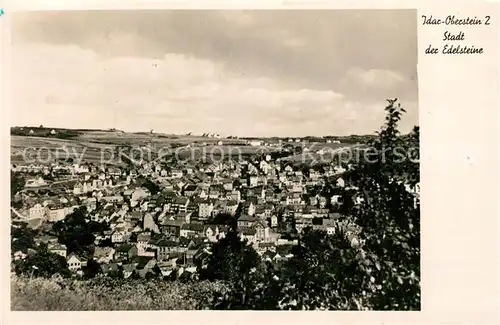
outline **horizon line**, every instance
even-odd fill
[[[73,131],[89,131],[112,132],[120,132],[132,134],[149,134],[154,135],[177,136],[190,136],[194,137],[197,136],[201,137],[204,135],[218,135],[222,139],[230,137],[243,138],[241,139],[250,138],[323,138],[332,137],[343,138],[355,136],[376,136],[377,130],[372,133],[359,134],[341,135],[325,134],[327,135],[304,135],[300,136],[286,135],[278,136],[280,135],[269,135],[265,136],[251,135],[225,135],[215,132],[203,132],[199,133],[197,132],[173,133],[157,132],[153,129],[146,131],[133,131],[114,128],[109,128],[105,129],[99,128],[75,128],[57,127],[43,126],[45,125],[34,126],[24,125],[26,126],[11,126],[10,129],[21,128],[27,128],[40,129],[40,126],[44,129],[64,130]]]

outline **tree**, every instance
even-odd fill
[[[38,277],[43,277],[50,278],[53,274],[58,273],[65,277],[71,276],[65,258],[57,254],[52,253],[43,247],[34,254],[29,255],[23,260],[14,261],[14,267],[16,274],[20,274]]]
[[[142,186],[144,187],[153,195],[157,194],[161,190],[159,186],[155,183],[148,179],[143,177],[140,177],[140,181],[142,182]]]
[[[299,245],[295,246],[292,251],[293,257],[284,264],[280,276],[282,283],[282,291],[280,299],[281,308],[300,310],[327,309],[334,310],[355,308],[354,299],[362,296],[363,283],[367,281],[366,275],[357,256],[358,250],[351,245],[344,232],[338,231],[334,236],[328,236],[325,231],[316,230],[306,227],[299,240]]]
[[[68,253],[72,252],[83,257],[91,257],[93,253],[95,237],[94,233],[101,233],[109,228],[106,223],[100,223],[92,221],[88,218],[85,207],[81,207],[70,214],[63,220],[56,222],[52,228],[58,238],[59,242],[66,245],[68,249]]]
[[[362,229],[362,235],[366,241],[364,248],[367,258],[368,267],[377,289],[371,300],[374,309],[391,310],[397,309],[406,310],[420,310],[420,209],[419,202],[415,202],[415,195],[406,189],[413,188],[419,181],[419,130],[417,126],[409,136],[401,136],[397,128],[401,116],[405,111],[395,99],[388,100],[386,122],[376,138],[369,142],[371,150],[370,158],[355,163],[349,179],[359,188],[358,193],[365,199],[359,207],[348,207],[346,212],[351,212]],[[402,157],[402,153],[407,154],[411,152],[414,157]]]
[[[360,161],[352,161],[346,177],[351,189],[341,191],[342,201],[340,209],[345,218],[333,235],[306,228],[299,237],[299,244],[292,249],[292,257],[278,269],[264,263],[254,264],[259,258],[255,251],[241,242],[236,233],[229,233],[226,239],[213,245],[207,268],[202,271],[207,279],[221,279],[227,282],[229,290],[218,296],[212,307],[219,309],[328,309],[420,310],[420,210],[419,201],[411,190],[419,181],[419,130],[417,126],[409,135],[402,136],[396,128],[404,110],[396,100],[388,100],[386,122],[377,136],[369,139],[370,158],[365,155]],[[364,198],[360,204],[355,204],[355,198]],[[357,242],[352,240],[353,235],[359,236]]]
[[[237,222],[236,217],[226,213],[219,213],[209,220],[209,224],[221,225],[225,225],[231,227],[231,229],[235,229],[237,225]]]
[[[82,269],[84,277],[88,279],[93,278],[99,274],[101,273],[101,268],[99,263],[93,259],[89,259],[86,264]]]
[[[241,240],[236,231],[231,231],[226,234],[226,237],[217,242],[212,245],[212,253],[209,257],[205,268],[199,265],[201,279],[216,280],[223,280],[227,285],[228,290],[215,295],[215,299],[212,307],[215,309],[234,309],[238,310],[243,309],[259,309],[264,302],[262,292],[272,288],[266,278],[266,269],[261,263],[260,258],[256,251],[245,241]],[[266,299],[266,304],[268,307],[275,304],[269,303]],[[264,288],[267,284],[268,288]]]
[[[199,269],[202,269],[200,276],[201,279],[215,280],[238,281],[239,277],[244,276],[244,274],[248,274],[251,269],[259,264],[260,257],[250,245],[246,242],[241,240],[237,232],[232,230],[226,234],[226,236],[211,246],[211,253],[205,268],[200,265]]]
[[[11,171],[11,195],[13,195],[15,194],[24,188],[25,184],[26,183],[24,178],[20,173]]]
[[[34,240],[36,233],[35,231],[27,227],[26,224],[23,224],[19,227],[11,227],[11,249],[12,253],[19,251],[26,253],[28,250],[28,248],[34,248],[35,244]]]

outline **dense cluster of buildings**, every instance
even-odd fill
[[[145,162],[135,166],[97,166],[90,164],[65,164],[13,166],[12,170],[27,177],[27,186],[13,197],[18,203],[12,213],[13,220],[27,223],[29,227],[47,230],[35,240],[48,244],[49,250],[66,258],[70,270],[77,275],[90,257],[99,264],[104,275],[120,269],[126,278],[135,272],[141,276],[159,270],[164,276],[196,273],[195,259],[204,260],[210,253],[210,244],[224,237],[231,228],[227,220],[233,218],[240,236],[251,244],[263,259],[277,262],[290,257],[292,246],[297,242],[289,233],[300,233],[306,226],[332,233],[342,225],[342,218],[335,208],[340,202],[342,189],[348,186],[342,176],[344,169],[332,164],[318,169],[298,167],[266,156],[212,163],[200,160],[186,163]],[[78,256],[71,252],[50,233],[50,225],[64,219],[71,213],[82,206],[91,220],[109,224],[109,230],[96,234],[94,256]],[[333,190],[326,195],[322,189],[328,184]],[[15,258],[23,258],[23,252],[13,252]],[[147,184],[155,184],[156,190]]]

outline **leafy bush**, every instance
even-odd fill
[[[70,279],[62,280],[12,276],[11,281],[11,309],[19,311],[65,311],[88,310],[92,311],[105,310],[183,310],[204,309],[212,303],[212,296],[214,292],[225,290],[221,282],[202,282],[185,284],[177,281],[173,282],[158,280],[98,278],[86,281]]]
[[[26,258],[21,260],[17,260],[13,262],[13,267],[16,274],[22,275],[26,275],[49,278],[56,273],[66,277],[70,276],[70,272],[65,258],[57,254],[52,253],[45,247],[40,247],[36,252],[28,254]]]
[[[397,126],[404,109],[394,100],[388,100],[386,123],[376,137],[369,141],[371,153],[369,160],[353,161],[347,175],[352,188],[343,192],[340,210],[349,217],[344,221],[355,227],[340,228],[332,235],[308,229],[300,236],[299,243],[292,251],[293,256],[278,268],[266,263],[251,265],[248,256],[255,255],[251,247],[245,246],[234,236],[215,244],[206,269],[211,274],[207,278],[221,278],[229,283],[227,292],[217,294],[212,309],[295,309],[299,310],[322,309],[336,310],[349,309],[364,310],[368,309],[383,310],[420,310],[420,208],[418,199],[406,187],[414,188],[419,181],[419,131],[417,126],[408,136],[400,136]],[[353,242],[349,228],[356,229],[357,243]],[[357,196],[364,199],[360,205],[352,204]],[[401,158],[401,153],[414,155]]]

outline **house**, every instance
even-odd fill
[[[216,242],[222,238],[224,238],[228,231],[227,227],[218,225],[206,225],[204,229],[204,234],[206,238],[207,238],[209,242]]]
[[[258,176],[254,175],[250,175],[248,179],[248,183],[249,187],[254,187],[258,185],[258,180],[259,180]]]
[[[181,220],[164,220],[161,225],[161,232],[167,235],[171,235],[177,237],[181,236],[180,235],[180,231],[182,226],[185,222]]]
[[[198,197],[202,199],[208,199],[209,195],[208,197],[208,190],[202,189],[201,189],[198,194]]]
[[[135,271],[136,269],[134,264],[126,264],[122,266],[123,273],[123,277],[126,279],[130,277]]]
[[[52,253],[57,254],[65,258],[67,257],[67,248],[65,245],[61,244],[53,244],[48,246],[48,250]]]
[[[257,240],[256,234],[256,230],[252,228],[242,228],[240,231],[240,236],[242,239],[247,241],[252,244],[255,244]]]
[[[101,264],[104,263],[110,263],[113,259],[115,251],[115,249],[111,247],[101,247],[97,246],[94,251],[93,258],[96,262]]]
[[[181,197],[176,197],[171,204],[171,212],[187,212],[190,199],[186,197]]]
[[[105,203],[122,203],[123,201],[123,196],[119,195],[114,195],[116,196],[102,196],[99,200]]]
[[[156,224],[152,214],[151,213],[147,213],[144,215],[143,222],[143,226],[144,230],[148,230],[152,231],[156,233],[160,233],[160,231],[158,225]]]
[[[169,259],[170,255],[175,252],[178,246],[178,243],[174,241],[170,240],[164,240],[161,240],[156,243],[157,248],[157,252],[156,257],[158,261],[163,261]]]
[[[33,178],[26,180],[25,188],[26,187],[35,187],[42,186],[46,185],[46,184],[45,180],[41,177],[40,176],[38,177]]]
[[[178,252],[179,252],[186,255],[194,255],[193,249],[194,251],[198,245],[196,241],[197,241],[201,238],[200,237],[194,238],[181,237],[179,238],[178,247]],[[201,229],[201,234],[203,231],[203,226]],[[200,228],[196,230],[200,231]],[[189,253],[187,252],[190,251]]]
[[[334,195],[332,196],[330,201],[332,205],[337,205],[341,204],[342,196],[340,195]]]
[[[128,235],[126,232],[118,230],[116,230],[112,233],[111,238],[112,243],[121,243],[126,241],[129,236]]]
[[[271,169],[271,167],[269,163],[263,160],[262,160],[259,165],[260,169],[263,173],[267,175]]]
[[[267,242],[262,242],[258,243],[256,251],[261,255],[263,256],[265,252],[276,252],[276,247],[275,243]],[[275,256],[273,254],[273,256],[271,258]]]
[[[193,184],[188,184],[184,189],[184,196],[189,197],[190,197],[194,196],[198,188],[197,186]]]
[[[295,227],[298,233],[300,233],[302,232],[304,228],[312,226],[312,218],[298,218],[295,223]]]
[[[96,198],[92,198],[94,197],[90,198],[86,198],[82,201],[82,205],[86,207],[88,212],[90,212],[94,210],[96,210],[97,206],[97,202]]]
[[[256,241],[268,241],[270,237],[269,234],[269,228],[265,222],[261,220],[258,220],[254,223],[253,228],[256,231],[255,236]]]
[[[211,217],[213,210],[214,207],[212,201],[208,200],[204,200],[198,203],[198,214],[199,218],[203,219],[207,219]]]
[[[130,205],[133,207],[137,205],[139,201],[149,197],[150,195],[149,191],[147,189],[141,188],[137,188],[132,192],[130,200]]]
[[[138,249],[136,245],[128,243],[126,243],[120,245],[116,247],[114,255],[114,259],[118,261],[128,260],[138,255]]]
[[[107,168],[107,174],[111,176],[121,176],[122,174],[122,172],[120,168],[119,167],[115,167],[111,166]]]
[[[226,203],[224,211],[224,213],[226,213],[232,216],[234,216],[236,213],[237,209],[239,205],[238,201],[232,200],[228,200]]]
[[[146,232],[142,232],[137,234],[137,241],[138,255],[144,254],[148,247],[148,243],[150,242],[152,235],[151,237],[151,232],[147,232],[146,230]]]
[[[272,215],[270,218],[270,225],[273,229],[274,228],[278,226],[278,216],[276,215]]]
[[[157,262],[154,256],[137,256],[132,259],[131,264],[135,266],[135,270],[139,276],[143,278],[148,274],[154,274],[154,270],[157,264]]]
[[[172,179],[173,178],[182,178],[183,176],[183,171],[179,169],[173,169],[171,172]]]
[[[245,201],[244,209],[245,213],[249,215],[249,216],[253,216],[254,215],[256,211],[256,207],[254,203],[252,202],[247,201],[246,203]]]
[[[58,241],[57,237],[48,235],[41,235],[43,236],[35,237],[35,241],[39,243],[43,243],[48,245],[53,244],[57,244],[58,242]]]
[[[222,182],[223,188],[227,191],[232,191],[233,189],[233,181],[230,179],[226,179]]]
[[[178,220],[186,223],[190,223],[191,221],[191,217],[192,213],[190,212],[178,212],[175,216],[175,220]]]
[[[84,188],[83,183],[79,182],[76,182],[74,185],[73,190],[73,194],[76,195],[83,194],[84,192]]]
[[[30,219],[41,219],[45,217],[46,212],[46,208],[41,205],[41,204],[38,203],[29,209],[29,215]]]
[[[200,236],[204,234],[204,225],[200,223],[186,224],[188,223],[181,225],[180,233],[180,237],[185,237]]]
[[[247,143],[251,146],[262,146],[263,141],[259,140],[252,140]]]
[[[238,228],[248,228],[253,226],[258,220],[258,218],[248,215],[243,215],[237,220],[237,224]]]
[[[169,258],[165,260],[157,262],[157,265],[160,270],[162,276],[165,277],[172,275],[172,274],[177,268],[177,263],[178,257],[172,257],[174,258]]]
[[[86,266],[86,261],[83,259],[72,253],[71,254],[67,256],[66,261],[67,261],[68,269],[72,272],[76,273],[80,273],[82,268],[82,267]]]
[[[111,263],[107,264],[101,264],[101,271],[104,275],[108,275],[114,273],[118,273],[119,271],[119,265],[116,263]]]
[[[335,219],[322,219],[322,224],[320,225],[313,225],[312,228],[316,230],[317,229],[321,230],[326,231],[328,235],[332,235],[334,234],[337,227],[337,223]]]
[[[230,199],[236,201],[236,202],[240,202],[241,200],[241,192],[238,190],[235,190],[231,191],[230,195]]]
[[[47,220],[50,222],[56,222],[64,219],[67,214],[68,211],[61,205],[53,205],[49,207],[48,206],[47,215]]]
[[[276,247],[276,253],[273,259],[276,262],[278,262],[289,259],[292,257],[293,257],[292,250],[292,246],[290,245],[281,245]]]

